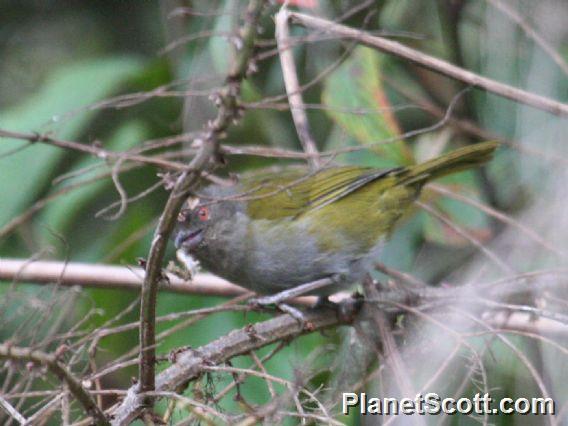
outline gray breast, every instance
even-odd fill
[[[320,252],[317,242],[308,231],[309,222],[296,220],[260,220],[250,221],[242,211],[237,211],[230,220],[219,226],[209,238],[216,241],[194,253],[206,269],[239,285],[262,294],[271,294],[322,278],[334,276],[342,277],[341,282],[317,294],[331,294],[343,287],[358,281],[363,277],[370,259],[376,254],[374,249],[368,256],[356,256],[348,250],[344,252],[324,253]]]

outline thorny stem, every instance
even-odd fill
[[[176,362],[158,375],[156,379],[156,390],[160,392],[165,391],[174,391],[185,387],[188,382],[200,376],[207,366],[219,365],[239,355],[243,355],[276,342],[296,337],[302,334],[323,329],[340,324],[340,320],[333,310],[326,308],[306,312],[305,317],[306,323],[310,323],[310,330],[308,330],[294,318],[288,315],[282,315],[267,321],[242,328],[200,347],[198,351],[190,350],[181,353],[176,357]],[[135,393],[137,386],[129,388],[126,398],[112,411],[113,417],[113,425],[126,425],[138,416],[142,407]],[[354,307],[353,301],[346,301],[350,304]]]
[[[218,140],[222,134],[239,114],[238,100],[240,93],[240,86],[247,73],[254,49],[254,43],[261,13],[264,4],[264,0],[250,0],[244,25],[241,29],[240,35],[242,44],[236,55],[232,68],[228,74],[225,87],[219,95],[219,109],[216,119],[207,126],[205,138],[198,153],[191,162],[187,171],[183,172],[177,181],[167,201],[155,232],[148,257],[145,277],[141,297],[140,322],[140,344],[138,393],[144,393],[155,390],[155,364],[156,360],[155,339],[155,325],[157,290],[161,276],[161,266],[169,237],[175,225],[175,220],[188,192],[198,181],[200,171],[209,169],[218,152]],[[138,401],[140,405],[152,407],[154,398],[147,396]]]

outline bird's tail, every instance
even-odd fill
[[[431,180],[482,165],[491,159],[495,150],[500,144],[495,141],[490,141],[471,145],[455,150],[436,158],[423,163],[407,167],[402,170],[400,174],[400,184],[410,185],[414,183],[420,184],[424,184]]]

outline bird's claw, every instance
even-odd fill
[[[302,330],[310,331],[314,328],[313,324],[309,321],[306,318],[302,311],[288,304],[274,301],[272,295],[263,297],[251,299],[248,303],[253,309],[264,308],[274,308],[280,311],[289,315],[297,321],[300,325]]]
[[[296,320],[299,324],[302,331],[313,331],[315,327],[313,323],[308,320],[307,319],[302,311],[290,305],[283,303],[281,303],[276,305],[278,309],[282,312],[286,313]]]

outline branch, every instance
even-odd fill
[[[178,361],[158,376],[156,382],[157,391],[173,391],[178,386],[196,378],[212,363],[217,365],[232,358],[278,341],[285,342],[309,330],[300,330],[300,326],[296,320],[284,315],[268,321],[243,328],[202,347],[195,351],[186,352],[177,357]],[[437,302],[443,306],[452,305],[466,297],[471,302],[477,300],[482,307],[485,301],[472,297],[472,291],[477,290],[486,297],[493,298],[526,291],[534,292],[537,288],[542,289],[548,285],[536,287],[533,278],[544,278],[548,275],[557,279],[566,276],[567,271],[557,270],[522,275],[510,282],[496,282],[452,288],[417,288],[410,291],[402,288],[378,293],[370,302],[377,303],[390,312],[406,311],[396,305]],[[133,271],[123,267],[55,262],[46,262],[28,263],[22,260],[1,260],[0,271],[4,271],[1,277],[6,277],[7,266],[11,267],[14,274],[11,278],[39,278],[45,280],[49,269],[53,279],[66,283],[81,279],[87,284],[96,274],[89,276],[84,275],[87,271],[104,273],[107,280],[117,280],[122,277],[135,280],[133,285],[139,287],[141,279],[135,272],[143,275],[143,270],[137,268]],[[564,324],[545,318],[538,319],[515,306],[511,306],[512,312],[501,313],[508,310],[507,305],[498,305],[496,311],[487,311],[486,321],[497,326],[500,330],[515,329],[537,333],[552,333],[565,336],[567,328]],[[115,424],[124,424],[138,416],[145,407],[144,397],[156,395],[136,394],[137,386],[133,386],[128,393],[127,399],[115,408]],[[315,331],[340,324],[333,311],[325,310],[309,311],[305,314],[311,330]],[[545,280],[552,286],[552,280]],[[435,309],[436,305],[429,304]]]
[[[168,240],[174,227],[177,215],[189,191],[197,183],[200,171],[209,169],[218,152],[218,141],[220,136],[239,115],[238,98],[240,94],[240,85],[249,69],[249,62],[253,55],[255,37],[264,0],[251,0],[248,6],[245,22],[240,34],[242,45],[235,58],[234,62],[226,80],[226,85],[219,95],[218,101],[219,109],[216,119],[208,125],[205,138],[199,151],[189,165],[189,170],[182,173],[171,192],[159,221],[150,249],[141,297],[140,320],[140,347],[139,380],[138,392],[147,392],[155,390],[155,364],[156,360],[155,343],[155,319],[158,284],[161,276],[161,266]],[[146,397],[146,404],[151,406],[153,402],[153,397]]]
[[[143,268],[135,267],[85,263],[49,261],[31,261],[27,259],[8,259],[0,258],[0,281],[14,282],[14,281],[44,284],[57,283],[64,286],[75,286],[112,289],[122,289],[140,291],[146,273]],[[213,275],[200,272],[192,281],[185,281],[172,273],[166,273],[167,283],[163,283],[160,290],[183,294],[196,294],[231,297],[246,294],[246,290]]]
[[[10,259],[0,258],[0,283],[22,282],[36,284],[51,284],[56,283],[62,286],[78,286],[88,288],[119,289],[137,291],[141,289],[146,271],[139,267],[81,263],[77,262],[43,261],[31,261],[27,259]],[[162,291],[190,295],[195,295],[229,297],[235,297],[253,293],[245,289],[209,273],[199,273],[190,281],[186,281],[174,274],[167,272],[162,272],[166,279],[158,288]],[[303,296],[290,299],[293,303],[306,306],[310,306],[316,303],[317,296]],[[333,301],[337,302],[348,297],[348,293],[339,293],[331,297]]]
[[[380,341],[375,343],[377,353],[382,353],[382,360],[385,364],[390,366],[397,385],[401,394],[407,397],[411,397],[416,394],[413,384],[408,374],[408,369],[403,359],[399,350],[392,331],[390,318],[385,313],[377,304],[368,304],[369,315],[377,330]],[[375,299],[380,297],[379,291],[369,275],[363,282],[364,295],[368,299]],[[419,417],[415,420],[415,424],[424,426],[427,423]],[[376,340],[371,338],[370,340]]]
[[[474,73],[391,40],[371,35],[367,32],[352,28],[324,19],[294,12],[289,12],[290,19],[297,24],[320,31],[334,34],[341,37],[356,40],[369,47],[385,52],[390,53],[433,71],[476,87],[515,101],[541,109],[559,116],[568,116],[568,104],[564,103],[507,85]]]
[[[10,259],[0,258],[0,282],[23,282],[35,284],[45,284],[56,283],[63,286],[75,286],[112,289],[139,290],[144,279],[145,271],[138,267],[51,261],[31,261],[27,259]],[[460,295],[465,294],[469,291],[495,298],[501,298],[523,293],[556,288],[560,288],[565,282],[568,273],[568,269],[544,269],[516,275],[496,281],[438,288],[429,286],[412,276],[376,263],[376,269],[390,276],[396,281],[400,282],[406,290],[411,292],[417,297],[426,301],[439,300],[459,300]],[[161,285],[160,290],[183,294],[231,297],[246,295],[247,290],[208,273],[199,273],[190,283],[170,273],[164,273],[167,282]],[[311,306],[316,300],[316,296],[304,296],[293,299],[294,303]],[[330,298],[337,303],[348,297],[348,293],[340,292]]]
[[[275,23],[275,31],[283,76],[291,112],[298,136],[306,154],[310,155],[309,162],[312,169],[317,169],[320,163],[316,144],[311,135],[308,121],[300,87],[292,50],[289,41],[290,38],[288,25],[289,17],[289,13],[284,4],[281,10],[276,16]]]
[[[95,401],[88,391],[83,388],[81,384],[65,366],[59,362],[56,356],[51,354],[31,349],[12,346],[8,344],[0,344],[0,358],[16,360],[24,360],[29,361],[46,366],[51,372],[67,385],[70,393],[82,404],[85,409],[87,414],[92,417],[97,425],[109,425],[110,423],[101,409],[97,406]]]
[[[88,145],[73,141],[58,139],[45,134],[16,132],[4,129],[0,129],[0,138],[4,138],[24,140],[33,143],[39,142],[65,149],[85,153],[102,159],[123,160],[127,160],[143,164],[153,165],[161,168],[181,171],[188,169],[185,165],[180,163],[136,154],[131,154],[122,152],[110,151],[94,145]]]
[[[4,409],[5,412],[9,414],[11,418],[12,418],[22,425],[26,423],[27,419],[20,413],[7,401],[0,395],[0,407]]]
[[[276,342],[290,339],[306,333],[320,330],[341,324],[334,310],[327,308],[322,308],[315,311],[305,312],[305,321],[311,325],[307,331],[297,320],[288,315],[282,315],[267,321],[247,326],[239,330],[234,331],[196,350],[188,350],[178,355],[175,363],[158,375],[156,379],[156,391],[161,392],[178,391],[185,388],[188,382],[199,377],[208,366],[219,365],[236,356],[243,355]],[[113,418],[112,425],[127,425],[139,415],[144,406],[142,396],[136,394],[136,386],[132,386],[128,391],[126,398],[112,413]]]
[[[254,325],[250,324],[201,347],[187,350],[177,354],[175,362],[156,377],[156,392],[182,392],[190,381],[197,379],[212,366],[218,366],[237,356],[243,355],[277,342],[287,342],[301,335],[339,325],[351,324],[348,320],[352,315],[343,315],[339,319],[335,310],[325,307],[315,310],[304,311],[306,328],[295,319],[288,315],[283,315]],[[450,295],[457,301],[464,297],[471,298],[466,289],[473,287],[468,285],[463,288],[447,289],[430,288],[418,291],[419,297],[405,290],[388,290],[375,293],[373,299],[365,301],[370,303],[372,308],[378,307],[381,313],[393,314],[407,312],[418,312],[417,309],[408,310],[408,306],[420,306],[421,300],[439,301],[445,306],[454,304],[451,299],[446,299],[443,295]],[[493,316],[485,319],[487,323],[494,324],[501,330],[529,330],[534,333],[552,332],[566,334],[566,326],[544,318],[535,319],[523,312],[509,312],[505,315],[501,312],[492,312]],[[128,390],[126,398],[119,404],[110,410],[113,419],[112,424],[116,426],[128,424],[140,415],[144,407],[143,395],[136,394],[136,384]],[[355,301],[349,298],[344,312],[353,312]]]

